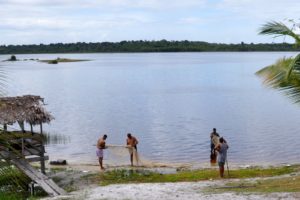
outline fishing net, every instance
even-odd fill
[[[135,148],[127,146],[117,145],[106,145],[106,149],[108,154],[109,160],[111,162],[120,165],[130,162],[130,158],[131,152],[133,155],[133,164],[136,165],[141,165],[141,161],[139,157],[139,155]]]
[[[152,167],[165,167],[166,165],[162,163],[153,162],[145,159],[141,155],[135,148],[129,146],[121,145],[106,145],[107,159],[107,163],[114,166],[122,166],[130,164],[130,154],[133,153],[133,165],[135,166],[151,168]]]

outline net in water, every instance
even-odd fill
[[[127,146],[117,145],[106,145],[109,159],[112,163],[119,165],[121,165],[125,163],[127,163],[131,153],[133,154],[133,164],[136,166],[150,166],[151,164],[152,163],[148,162],[141,158],[139,154],[135,148]]]

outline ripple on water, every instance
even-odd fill
[[[96,161],[94,144],[103,133],[109,133],[108,144],[125,144],[126,132],[132,132],[140,141],[139,150],[144,157],[150,160],[160,160],[174,162],[181,160],[188,162],[207,163],[209,156],[210,146],[209,135],[213,127],[217,128],[219,133],[227,139],[230,147],[228,155],[232,162],[241,163],[271,163],[298,162],[300,141],[296,137],[300,131],[298,124],[300,117],[299,109],[280,93],[264,87],[254,73],[262,67],[268,65],[283,56],[291,56],[296,53],[287,52],[265,53],[210,53],[138,54],[81,54],[73,54],[67,56],[81,58],[89,57],[91,62],[62,64],[58,66],[51,66],[36,62],[5,63],[14,84],[9,90],[11,95],[29,94],[37,94],[43,96],[47,104],[47,108],[57,118],[49,126],[45,126],[45,131],[61,134],[70,137],[70,143],[62,144],[51,144],[47,146],[47,151],[51,157],[65,157],[79,161]],[[46,58],[54,55],[45,55],[19,55],[20,59],[25,58]],[[55,55],[60,58],[67,55]],[[123,161],[128,164],[128,157]],[[106,159],[110,162],[108,153]]]

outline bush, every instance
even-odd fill
[[[15,55],[11,55],[11,59],[10,57],[9,61],[17,61],[16,56]]]

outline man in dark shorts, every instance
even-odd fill
[[[135,137],[130,134],[132,133],[128,133],[127,136],[127,138],[126,143],[128,147],[129,145],[130,149],[129,148],[130,152],[130,156],[131,166],[133,166],[133,157],[134,151],[137,151],[137,147],[138,141]]]
[[[215,151],[215,147],[218,145],[219,141],[219,135],[216,131],[216,128],[213,128],[213,132],[210,134],[211,142],[211,153],[210,155],[211,163],[215,163],[216,161],[216,156],[217,156]]]
[[[105,143],[106,145],[105,141],[107,137],[107,135],[103,135],[103,137],[98,139],[97,143],[96,147],[97,146],[96,154],[98,158],[101,171],[102,170],[104,170],[103,163],[103,155],[104,157],[103,153],[104,155],[103,150],[106,148]]]

